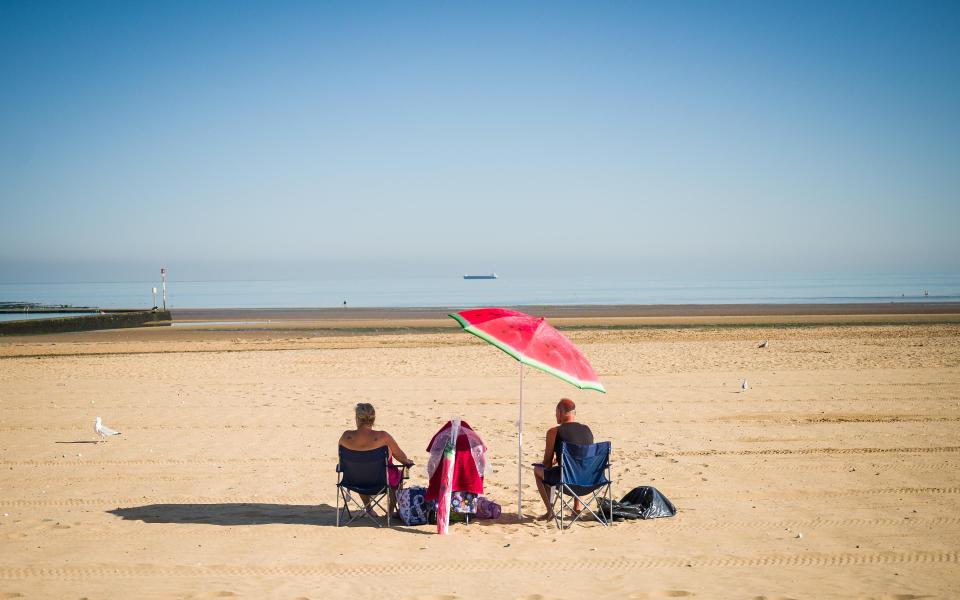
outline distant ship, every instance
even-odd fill
[[[491,279],[497,279],[498,277],[496,273],[489,274],[479,274],[475,275],[465,274],[462,279],[468,280]]]

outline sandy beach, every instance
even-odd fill
[[[352,313],[347,318],[233,313],[234,320],[266,323],[183,326],[0,339],[0,598],[584,598],[951,598],[960,596],[960,328],[956,310],[924,315],[858,311],[842,314],[617,314],[598,312],[551,315],[590,359],[610,393],[582,392],[540,372],[528,371],[524,388],[525,464],[539,459],[556,400],[565,396],[577,401],[580,418],[613,444],[615,498],[640,485],[655,485],[680,509],[676,518],[616,523],[609,529],[592,522],[562,534],[552,524],[516,519],[517,362],[432,313],[418,316]],[[432,526],[377,529],[367,525],[334,528],[336,440],[351,421],[355,402],[374,403],[379,426],[390,431],[415,462],[411,484],[425,484],[426,443],[443,421],[456,415],[471,423],[490,446],[494,469],[486,481],[486,493],[505,507],[501,520],[453,526],[451,536],[439,537]],[[123,434],[102,444],[93,443],[92,421],[98,415]],[[524,513],[542,513],[529,470],[524,473]],[[180,314],[181,322],[223,319],[223,314]]]
[[[0,1],[0,577],[0,600],[589,600],[960,600],[960,134],[960,2],[503,2],[70,2]],[[378,526],[366,519],[338,528],[338,446],[379,449],[387,441],[396,461],[413,462],[407,486],[429,486],[430,442],[453,418],[467,422],[489,448],[480,478],[462,446],[451,489],[483,485],[502,515],[468,523]],[[614,500],[655,487],[678,508],[671,517],[606,523],[595,516],[566,531],[547,518],[532,466],[550,458],[562,399],[593,432],[567,426],[560,440],[610,442]],[[578,347],[576,352],[553,329],[493,307],[542,317]]]

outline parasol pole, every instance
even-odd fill
[[[456,448],[461,422],[458,416],[450,421],[450,436],[444,447],[443,461],[440,466],[443,470],[441,475],[440,492],[438,499],[437,514],[437,526],[438,534],[446,535],[449,531],[452,489],[456,455]]]
[[[518,441],[518,489],[517,493],[518,499],[517,515],[519,520],[523,520],[522,505],[522,448],[523,426],[523,363],[520,361],[520,383],[519,406],[518,433],[517,439]]]

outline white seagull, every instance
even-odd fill
[[[101,417],[96,417],[94,429],[95,433],[101,437],[101,440],[105,440],[109,436],[120,435],[120,432],[114,430],[104,425],[103,425]]]
[[[763,342],[759,344],[758,348],[767,348],[768,346],[768,341],[763,341]]]
[[[748,384],[747,379],[744,379],[740,386],[742,391],[746,391],[747,390],[751,388]]]

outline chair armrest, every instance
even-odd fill
[[[339,473],[341,472],[341,468],[339,464],[339,462],[336,466],[336,472]]]

